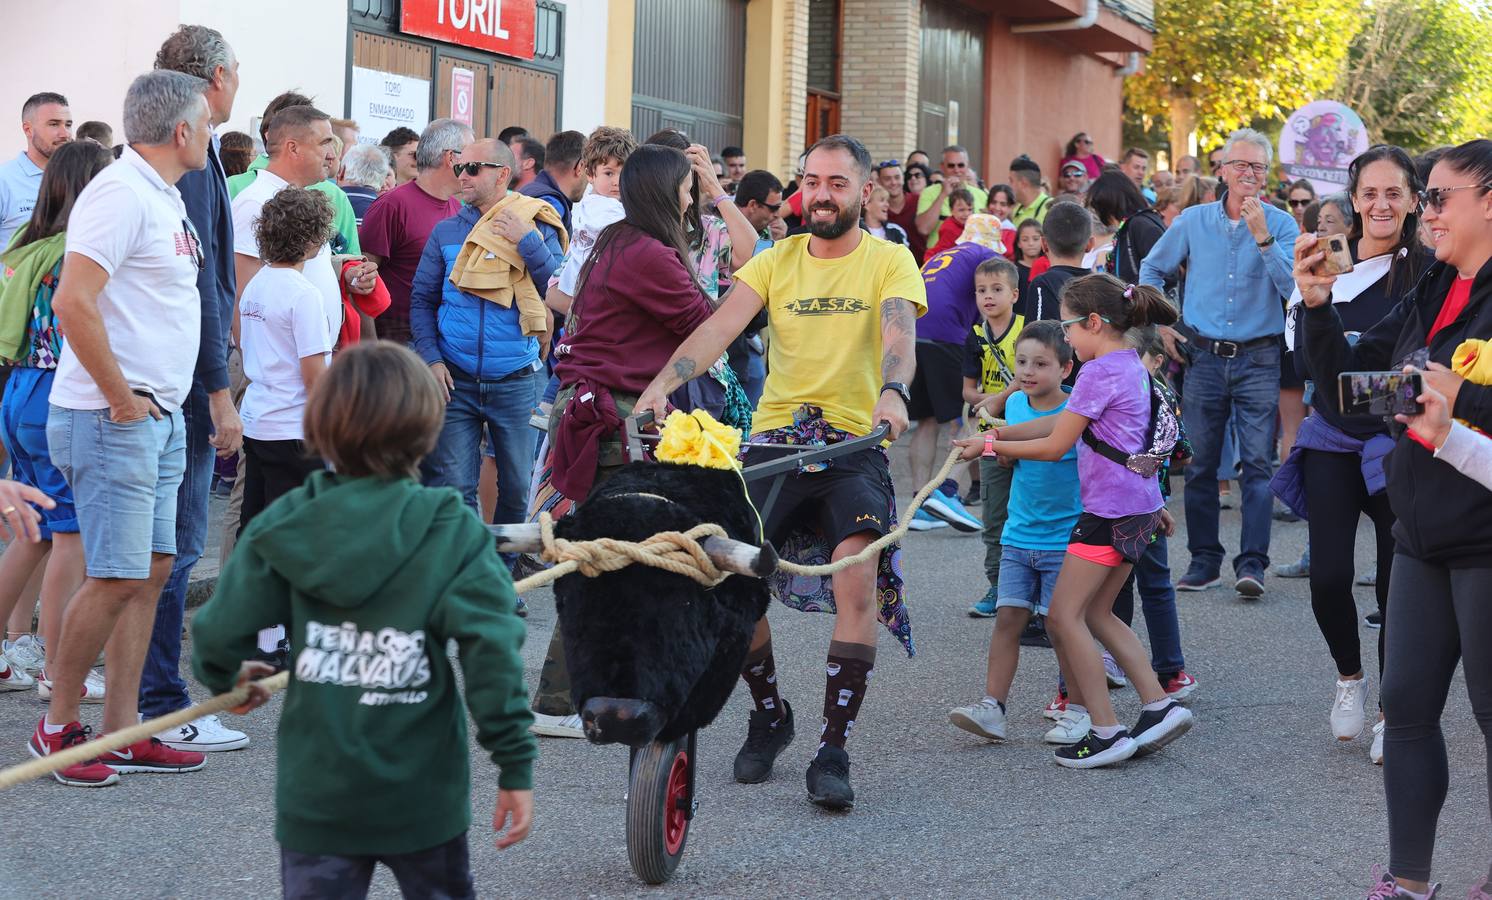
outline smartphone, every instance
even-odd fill
[[[1417,398],[1423,391],[1421,374],[1417,372],[1387,371],[1345,372],[1339,375],[1340,406],[1343,414],[1360,414],[1389,417],[1399,414],[1416,416],[1424,411]]]
[[[1325,275],[1338,275],[1353,271],[1353,263],[1346,235],[1334,234],[1325,237],[1321,243],[1325,251],[1325,257],[1317,268],[1318,273]]]

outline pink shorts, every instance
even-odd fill
[[[1127,561],[1115,547],[1089,544],[1071,543],[1067,547],[1067,552],[1079,558],[1108,567],[1116,567]]]

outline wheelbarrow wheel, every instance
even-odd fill
[[[684,850],[692,814],[691,779],[693,762],[687,736],[668,743],[654,742],[636,752],[632,764],[628,797],[626,834],[629,862],[636,875],[647,884],[662,884],[670,878],[677,866]]]

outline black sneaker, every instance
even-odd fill
[[[977,481],[973,481],[967,493],[962,497],[962,502],[967,506],[977,506],[982,502],[981,489],[981,483]]]
[[[1030,618],[1019,639],[1020,646],[1051,648],[1052,644],[1046,630],[1043,617],[1038,615]]]
[[[1114,737],[1107,739],[1100,738],[1092,729],[1077,743],[1057,748],[1054,754],[1055,763],[1064,767],[1081,769],[1096,768],[1120,762],[1134,755],[1137,749],[1136,744],[1127,731],[1121,729]]]
[[[751,784],[764,782],[770,776],[775,759],[788,746],[794,735],[794,717],[790,703],[782,700],[786,715],[779,719],[770,711],[754,710],[750,715],[747,739],[734,759],[734,777],[737,782]]]
[[[289,666],[289,655],[290,647],[288,639],[280,639],[274,651],[258,651],[252,655],[250,659],[268,664],[273,668],[275,674],[286,670]]]
[[[850,761],[847,754],[841,747],[823,746],[818,753],[806,772],[806,784],[811,801],[822,808],[839,811],[853,808],[854,793],[849,780]]]
[[[1217,571],[1193,564],[1183,576],[1175,584],[1175,590],[1180,591],[1195,592],[1205,590],[1220,583],[1220,577]]]
[[[1369,628],[1374,629],[1381,629],[1383,624],[1382,614],[1376,610],[1367,614],[1364,618],[1364,625]]]
[[[1263,595],[1264,591],[1263,571],[1250,567],[1241,569],[1237,574],[1235,585],[1235,592],[1247,599],[1257,599]]]
[[[1136,744],[1135,757],[1144,756],[1162,748],[1189,730],[1195,720],[1192,713],[1172,699],[1163,709],[1156,711],[1142,711],[1138,721],[1131,733]]]

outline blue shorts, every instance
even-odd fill
[[[179,409],[158,420],[150,416],[124,425],[112,422],[108,410],[75,410],[51,405],[46,433],[52,461],[73,488],[88,577],[144,580],[149,577],[153,554],[174,555],[177,496],[186,466],[184,419]]]
[[[1029,550],[1006,545],[1003,549],[1000,567],[996,607],[1019,607],[1043,616],[1047,615],[1055,586],[1065,555],[1065,550]]]
[[[62,474],[53,464],[49,454],[46,431],[49,408],[48,398],[56,370],[16,366],[8,379],[0,406],[4,443],[11,459],[15,479],[47,494],[57,505],[52,509],[39,509],[42,518],[39,527],[42,540],[50,540],[53,533],[77,533],[79,528],[72,492]]]

